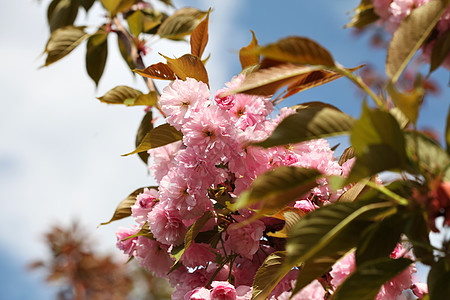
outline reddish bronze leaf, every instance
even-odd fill
[[[208,75],[203,63],[202,63],[201,59],[196,56],[190,54],[186,54],[181,57],[177,59],[172,59],[164,56],[167,60],[167,64],[172,70],[180,79],[185,80],[189,77],[205,83],[209,86],[209,82]]]
[[[191,50],[191,54],[201,58],[205,48],[208,41],[208,29],[209,15],[211,10],[209,10],[204,20],[195,28],[191,34],[190,40]]]
[[[133,71],[135,72],[142,76],[155,79],[170,80],[174,80],[176,79],[176,75],[168,65],[160,62],[160,63],[155,64],[151,65],[145,69],[144,70],[136,69]]]
[[[258,64],[260,61],[260,55],[258,54],[245,54],[252,51],[250,50],[254,50],[258,45],[258,42],[253,31],[251,31],[253,37],[252,40],[248,46],[242,48],[239,52],[239,57],[242,68],[243,69],[244,69],[250,66]]]

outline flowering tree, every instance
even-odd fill
[[[208,40],[209,11],[185,15],[189,8],[178,11],[161,23],[155,33],[162,37],[180,38],[189,33],[191,52],[176,59],[162,55],[166,61],[143,67],[139,62],[144,50],[138,36],[151,32],[142,29],[149,6],[142,1],[103,1],[109,16],[104,31],[118,34],[125,46],[125,58],[140,76],[147,80],[150,91],[146,94],[126,86],[116,87],[98,99],[107,103],[152,106],[165,118],[166,124],[153,128],[150,107],[138,133],[136,149],[126,155],[140,153],[145,161],[150,157],[150,168],[158,186],[138,189],[119,204],[109,223],[132,215],[137,225],[117,232],[117,247],[159,277],[167,277],[174,288],[173,299],[402,299],[402,291],[410,289],[419,298],[442,299],[449,295],[450,257],[448,240],[437,246],[430,243],[429,231],[446,230],[449,224],[450,183],[450,124],[446,129],[446,148],[415,128],[425,88],[417,81],[411,92],[402,92],[396,85],[407,64],[420,46],[430,58],[430,73],[441,65],[448,68],[450,9],[447,0],[419,1],[362,1],[349,25],[363,27],[379,19],[393,35],[387,52],[386,72],[389,79],[384,93],[377,94],[354,72],[361,67],[346,68],[336,63],[329,51],[308,37],[291,36],[267,45],[259,45],[254,33],[251,43],[238,52],[243,72],[230,80],[222,90],[211,91],[203,53]],[[325,84],[341,77],[347,77],[369,96],[373,104],[364,103],[360,119],[355,119],[331,105],[323,102],[302,103],[290,108],[282,108],[276,116],[272,108],[288,97],[307,89]],[[352,145],[337,160],[325,137],[349,134]],[[415,261],[431,266],[427,285],[414,280]],[[395,180],[383,183],[377,173],[391,170],[399,175]],[[152,79],[172,81],[159,95],[152,83]],[[54,31],[47,47],[48,58],[55,54],[52,47],[58,31],[74,28],[69,26]],[[82,34],[83,38],[89,38],[88,45],[96,45],[96,35]],[[129,18],[140,15],[139,27]],[[124,18],[128,21],[128,29],[121,25]]]

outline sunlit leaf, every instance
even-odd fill
[[[252,36],[252,40],[249,45],[240,49],[239,53],[239,57],[241,65],[243,70],[251,66],[259,64],[260,60],[260,55],[258,54],[244,54],[247,52],[251,52],[258,46],[258,42],[256,38],[255,33],[251,30]]]
[[[374,12],[374,8],[371,0],[362,0],[358,7],[353,10],[354,14],[350,23],[346,24],[345,27],[354,27],[360,29],[361,29],[379,19],[379,16]]]
[[[253,293],[252,300],[261,300],[266,299],[272,290],[285,275],[289,272],[291,268],[287,267],[284,263],[285,262],[286,254],[284,251],[279,251],[269,255],[265,260],[256,273],[255,278],[253,284]]]
[[[403,113],[411,122],[416,123],[418,117],[420,104],[422,103],[423,98],[424,94],[424,90],[421,88],[417,88],[413,90],[413,92],[408,94],[399,92],[391,81],[387,86],[387,90],[391,98],[394,103]]]
[[[304,109],[300,110],[294,114],[287,117],[280,123],[269,137],[265,140],[255,144],[266,148],[280,145],[297,143],[308,140],[338,135],[347,134],[352,128],[354,121],[352,117],[338,110],[327,107],[315,106],[311,106]]]
[[[186,80],[186,78],[193,78],[197,80],[197,81],[201,81],[208,85],[209,85],[209,81],[207,72],[204,65],[201,60],[201,59],[196,56],[190,54],[186,54],[181,57],[177,59],[172,59],[164,56],[167,60],[167,64],[170,68],[176,75],[178,77],[183,80]]]
[[[286,249],[288,254],[287,263],[292,264],[304,263],[311,259],[317,259],[321,257],[333,257],[338,253],[345,252],[356,246],[360,235],[367,226],[372,223],[372,218],[390,208],[393,204],[389,202],[377,202],[371,201],[340,202],[327,205],[310,213],[300,220],[289,233]]]
[[[51,35],[46,46],[45,52],[47,55],[46,61],[44,66],[47,66],[57,61],[62,58],[68,54],[78,46],[84,40],[90,36],[84,31],[85,27],[80,27],[68,26],[66,27],[60,28],[54,31]]]
[[[100,0],[100,1],[106,10],[109,11],[112,16],[115,16],[117,13],[125,11],[129,9],[137,2],[139,1],[135,0]]]
[[[144,15],[141,10],[137,10],[134,12],[129,16],[128,16],[126,20],[128,24],[129,29],[132,35],[136,36],[137,38],[142,31],[143,33],[143,21]]]
[[[105,225],[110,223],[114,221],[122,219],[131,215],[131,206],[135,204],[137,195],[143,192],[145,188],[141,188],[137,189],[133,192],[126,198],[120,202],[115,211],[113,215],[109,221],[101,223],[100,225]],[[152,188],[157,189],[157,187],[152,186],[154,187],[149,187],[149,189]]]
[[[389,110],[389,113],[395,118],[399,125],[401,129],[403,129],[407,128],[410,124],[411,122],[407,116],[397,107],[394,107]]]
[[[124,104],[124,102],[128,99],[133,99],[138,97],[144,94],[140,91],[130,87],[126,86],[118,86],[107,92],[104,96],[100,97],[97,98],[102,102],[110,104]]]
[[[56,29],[71,25],[73,25],[74,22],[78,13],[78,2],[71,0],[55,0],[48,6],[47,16],[50,29],[51,32],[54,32]]]
[[[342,77],[344,75],[330,70],[317,70],[300,76],[293,82],[289,85],[287,89],[286,94],[283,95],[282,99],[284,99],[302,91],[325,84],[335,80]],[[353,68],[347,69],[347,71],[352,72],[359,69],[365,65],[363,65]]]
[[[309,192],[311,188],[317,185],[316,180],[323,175],[317,171],[318,170],[284,166],[267,172],[257,177],[250,187],[248,197],[238,198],[237,207],[246,207],[256,203],[262,203],[258,215],[267,214],[272,214],[277,212],[290,202]]]
[[[203,228],[204,226],[214,215],[212,211],[206,211],[201,217],[197,219],[194,223],[189,229],[185,236],[184,245],[185,249],[187,249],[195,239],[200,232]]]
[[[205,18],[193,31],[190,38],[191,54],[201,58],[205,48],[208,41],[208,31],[209,15],[211,10],[209,10]]]
[[[446,30],[441,36],[437,37],[435,44],[433,46],[431,54],[430,70],[429,73],[430,73],[437,69],[444,61],[448,56],[450,52],[450,30]]]
[[[403,19],[398,28],[394,33],[388,48],[386,64],[386,72],[393,82],[396,82],[408,63],[415,53],[424,42],[435,26],[447,8],[448,2],[447,0],[438,0],[434,1],[431,1],[423,5],[412,10],[410,15]]]
[[[336,300],[373,300],[377,295],[382,285],[387,281],[394,277],[409,266],[412,262],[410,259],[402,258],[397,259],[384,258],[373,261],[370,261],[357,267],[355,271],[343,282],[333,294],[331,299]]]
[[[337,201],[340,202],[351,202],[356,200],[356,199],[361,193],[365,187],[369,179],[363,179],[356,183],[349,189],[343,193],[341,195],[338,199]]]
[[[173,127],[168,124],[163,124],[149,131],[144,137],[141,142],[134,151],[121,156],[126,156],[159,147],[178,141],[182,139],[182,134]]]
[[[344,150],[340,158],[339,159],[338,163],[341,167],[347,160],[354,158],[352,157],[355,157],[355,152],[353,147],[351,146],[350,146]]]
[[[164,21],[158,29],[157,34],[162,38],[178,40],[191,33],[196,27],[200,22],[207,12],[196,9],[195,8],[185,7],[177,11]]]
[[[265,57],[279,61],[301,64],[332,66],[336,65],[330,53],[324,48],[316,42],[308,38],[296,36],[292,36],[280,40],[275,43],[264,46],[256,47],[255,49],[247,51],[245,54],[259,54]]]
[[[107,41],[108,33],[100,30],[93,35],[89,37],[87,44],[86,59],[86,68],[88,74],[95,83],[97,85],[103,73],[106,63],[108,52],[108,48]]]
[[[141,236],[143,236],[152,239],[154,239],[153,235],[149,228],[148,223],[147,221],[140,229],[136,234],[129,236],[122,240],[126,240],[131,239]]]
[[[441,258],[434,264],[433,264],[431,269],[428,275],[427,284],[428,282],[428,288],[430,300],[434,300],[445,299],[450,295],[450,267],[448,262],[445,258]]]
[[[274,233],[270,232],[267,233],[268,236],[282,238],[287,238],[288,233],[294,226],[305,214],[303,211],[294,207],[284,207],[279,213],[278,211],[276,215],[278,215],[282,214],[282,218],[285,222],[283,229]],[[270,216],[272,217],[272,218],[277,216],[274,215]]]
[[[297,111],[311,107],[327,107],[338,111],[342,111],[340,109],[333,105],[328,103],[317,101],[313,101],[309,102],[306,102],[289,107]]]
[[[137,147],[140,145],[143,139],[148,132],[153,129],[153,117],[151,109],[149,110],[148,110],[141,122],[136,136],[135,145]],[[144,151],[145,152],[139,152],[138,154],[142,161],[147,165],[148,161],[149,155],[148,153]]]
[[[169,80],[174,80],[177,78],[174,72],[168,65],[160,62],[160,63],[155,64],[151,65],[145,69],[143,70],[135,69],[134,72],[135,72],[142,76],[154,79]]]
[[[394,249],[399,241],[405,227],[405,220],[402,214],[396,213],[398,214],[391,215],[378,222],[371,225],[364,231],[360,240],[355,254],[356,264],[360,265],[366,262],[380,258],[388,258],[391,253]],[[381,244],[380,241],[384,241]]]
[[[233,94],[239,93],[252,94],[266,96],[272,96],[280,88],[296,80],[302,75],[312,73],[310,72],[316,71],[322,68],[321,66],[301,66],[289,63],[284,63],[274,66],[257,70],[247,75],[244,80],[238,88],[228,91],[220,95],[222,97]]]

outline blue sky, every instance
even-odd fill
[[[143,114],[142,109],[108,106],[94,99],[117,85],[123,84],[145,89],[139,78],[133,79],[118,55],[113,38],[109,42],[111,51],[104,77],[97,90],[84,71],[84,45],[77,49],[65,59],[48,68],[38,70],[45,60],[41,55],[48,37],[45,8],[49,1],[18,0],[5,2],[0,13],[1,30],[0,63],[0,80],[3,108],[0,112],[0,245],[0,289],[9,293],[7,299],[31,299],[27,295],[19,293],[10,286],[36,291],[34,299],[45,299],[49,297],[38,284],[39,278],[22,271],[26,263],[47,253],[41,241],[42,234],[54,222],[65,224],[78,217],[91,231],[98,249],[106,253],[119,253],[114,248],[115,241],[114,232],[118,225],[129,225],[129,220],[96,229],[97,224],[108,219],[119,201],[136,188],[153,184],[145,167],[136,156],[123,158],[119,155],[133,150],[135,134]],[[254,32],[262,45],[290,35],[299,35],[312,38],[330,50],[336,60],[345,66],[352,67],[369,62],[384,66],[385,52],[368,48],[367,39],[354,39],[350,30],[342,28],[349,20],[347,13],[358,4],[359,0],[339,1],[326,0],[306,1],[250,1],[230,0],[204,1],[175,1],[177,7],[192,6],[206,10],[211,6],[210,40],[206,52],[211,52],[212,56],[207,65],[212,89],[222,88],[225,82],[241,71],[237,51],[251,40],[250,28]],[[288,105],[309,101],[322,101],[331,103],[354,116],[358,116],[363,100],[347,79],[340,79],[332,83],[301,93],[282,103]],[[432,75],[445,86],[440,97],[427,99],[418,125],[433,127],[442,133],[450,97],[449,89],[445,87],[449,79],[449,72],[442,69]],[[187,45],[169,43],[161,41],[152,46],[152,52],[146,59],[146,64],[162,61],[157,52],[170,56],[179,56],[187,52]],[[93,10],[87,23],[98,24],[96,17],[101,16],[101,10]],[[82,13],[79,21],[85,21]],[[164,82],[158,82],[160,88]]]

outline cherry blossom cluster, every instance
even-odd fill
[[[387,31],[393,33],[398,27],[403,19],[410,15],[413,10],[431,1],[432,0],[372,0],[375,12],[380,18],[380,23],[384,24]],[[435,43],[437,38],[445,34],[450,28],[450,8],[449,6],[444,14],[443,14],[438,22],[430,40],[427,40],[425,44],[422,48],[422,54],[424,59],[428,62],[430,61],[431,54],[433,46]],[[446,68],[450,70],[450,55],[448,55],[442,65]]]
[[[259,175],[278,166],[292,166],[314,168],[327,175],[347,176],[354,160],[349,160],[341,166],[336,160],[326,140],[320,139],[287,146],[281,146],[265,149],[255,146],[248,146],[250,142],[260,141],[269,136],[280,122],[296,110],[282,107],[277,116],[273,117],[273,106],[269,98],[241,94],[219,97],[223,93],[240,85],[244,77],[240,74],[212,97],[207,85],[194,79],[176,80],[164,89],[160,99],[161,110],[166,114],[166,121],[183,135],[182,140],[149,151],[152,163],[150,169],[159,185],[158,189],[146,189],[138,195],[135,204],[131,207],[132,215],[137,225],[117,231],[117,246],[126,254],[135,258],[144,267],[160,277],[167,277],[175,290],[171,299],[251,299],[253,278],[267,256],[276,251],[285,250],[285,239],[273,237],[267,233],[281,230],[285,224],[283,220],[268,217],[242,224],[254,214],[253,210],[243,209],[233,212],[227,205],[235,200],[241,192],[249,188],[253,180]],[[355,269],[354,254],[349,254],[334,265],[327,279],[316,280],[295,295],[292,299],[325,299]],[[333,192],[324,178],[311,192],[290,205],[307,213],[336,200],[343,191]],[[377,299],[394,299],[413,284],[411,274],[416,271],[411,267],[384,285]],[[300,269],[294,267],[280,282],[271,293],[269,299],[289,299]],[[194,240],[184,250],[186,233],[196,221],[209,213],[212,217],[206,221]],[[150,230],[151,236],[135,236],[145,225]],[[175,252],[184,251],[177,262]],[[393,255],[400,258],[400,245]]]

